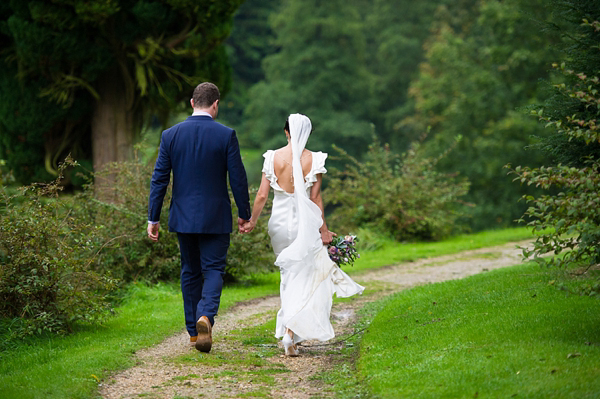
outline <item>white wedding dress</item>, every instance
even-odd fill
[[[320,152],[312,152],[312,166],[310,172],[303,177],[299,157],[303,150],[310,131],[310,121],[304,115],[294,114],[289,117],[293,156],[293,166],[295,193],[287,193],[278,184],[274,169],[274,161],[275,151],[267,151],[264,155],[263,171],[274,191],[272,213],[268,223],[268,230],[273,248],[277,259],[275,263],[281,269],[281,283],[280,287],[281,307],[277,316],[275,337],[282,338],[288,328],[294,332],[294,342],[300,342],[304,340],[315,340],[325,341],[334,337],[334,332],[330,320],[333,293],[340,297],[347,297],[364,292],[364,288],[355,282],[329,258],[327,247],[322,244],[319,231],[322,221],[320,208],[309,199],[309,193],[312,186],[317,180],[317,175],[326,173],[325,164],[327,154]]]

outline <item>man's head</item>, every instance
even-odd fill
[[[220,93],[218,87],[212,83],[208,82],[205,82],[198,85],[193,92],[193,96],[190,102],[193,108],[197,110],[201,110],[205,111],[209,113],[215,117],[218,112],[218,105],[220,98]]]

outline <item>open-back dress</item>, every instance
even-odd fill
[[[312,167],[302,180],[303,184],[293,184],[304,191],[304,195],[297,195],[285,191],[279,186],[274,169],[275,151],[269,150],[264,155],[263,171],[274,191],[274,197],[271,216],[268,223],[268,230],[281,274],[280,294],[281,298],[281,308],[277,315],[275,337],[282,338],[289,327],[294,333],[294,341],[313,340],[327,341],[335,336],[330,320],[333,293],[340,297],[347,297],[363,292],[364,288],[355,282],[329,258],[327,247],[322,244],[318,230],[322,223],[321,210],[308,198],[312,186],[317,180],[317,175],[326,173],[325,162],[328,154],[320,152],[312,152]],[[299,161],[294,167],[294,177],[300,178],[302,171]],[[294,140],[294,127],[291,123],[291,135]],[[292,150],[298,150],[300,146],[304,149],[303,145],[298,145]]]

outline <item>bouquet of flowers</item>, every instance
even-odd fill
[[[336,263],[340,267],[345,264],[352,266],[352,265],[356,259],[360,258],[360,254],[358,254],[355,247],[355,243],[358,242],[358,238],[354,235],[346,235],[345,237],[335,236],[332,241],[328,246],[329,255],[331,260]]]

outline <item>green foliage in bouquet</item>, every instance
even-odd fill
[[[75,166],[75,162],[68,158],[59,168],[59,177],[49,184],[35,184],[22,188],[17,195],[8,195],[4,188],[0,187],[1,204],[0,213],[0,318],[11,321],[9,335],[20,336],[44,332],[64,333],[68,331],[76,321],[93,322],[103,318],[110,306],[110,294],[117,287],[114,280],[93,270],[91,264],[95,258],[94,244],[88,239],[97,227],[77,219],[74,212],[75,204],[72,197],[57,199],[62,188],[60,184],[66,166]]]
[[[361,240],[355,235],[347,235],[345,236],[334,236],[332,242],[328,246],[328,251],[330,259],[337,264],[340,268],[345,265],[353,266],[353,264],[360,256],[356,249],[356,243]]]
[[[338,147],[334,147],[346,163],[346,168],[342,171],[334,170],[328,184],[325,197],[329,204],[335,206],[329,224],[338,230],[354,231],[358,228],[365,227],[394,238],[399,241],[410,240],[437,240],[448,235],[455,229],[454,222],[460,215],[460,208],[465,206],[459,199],[468,192],[469,183],[466,179],[437,172],[435,168],[437,162],[448,154],[451,148],[435,158],[424,157],[419,142],[414,142],[406,153],[399,155],[392,152],[387,145],[383,146],[375,139],[362,163],[357,160]]]

